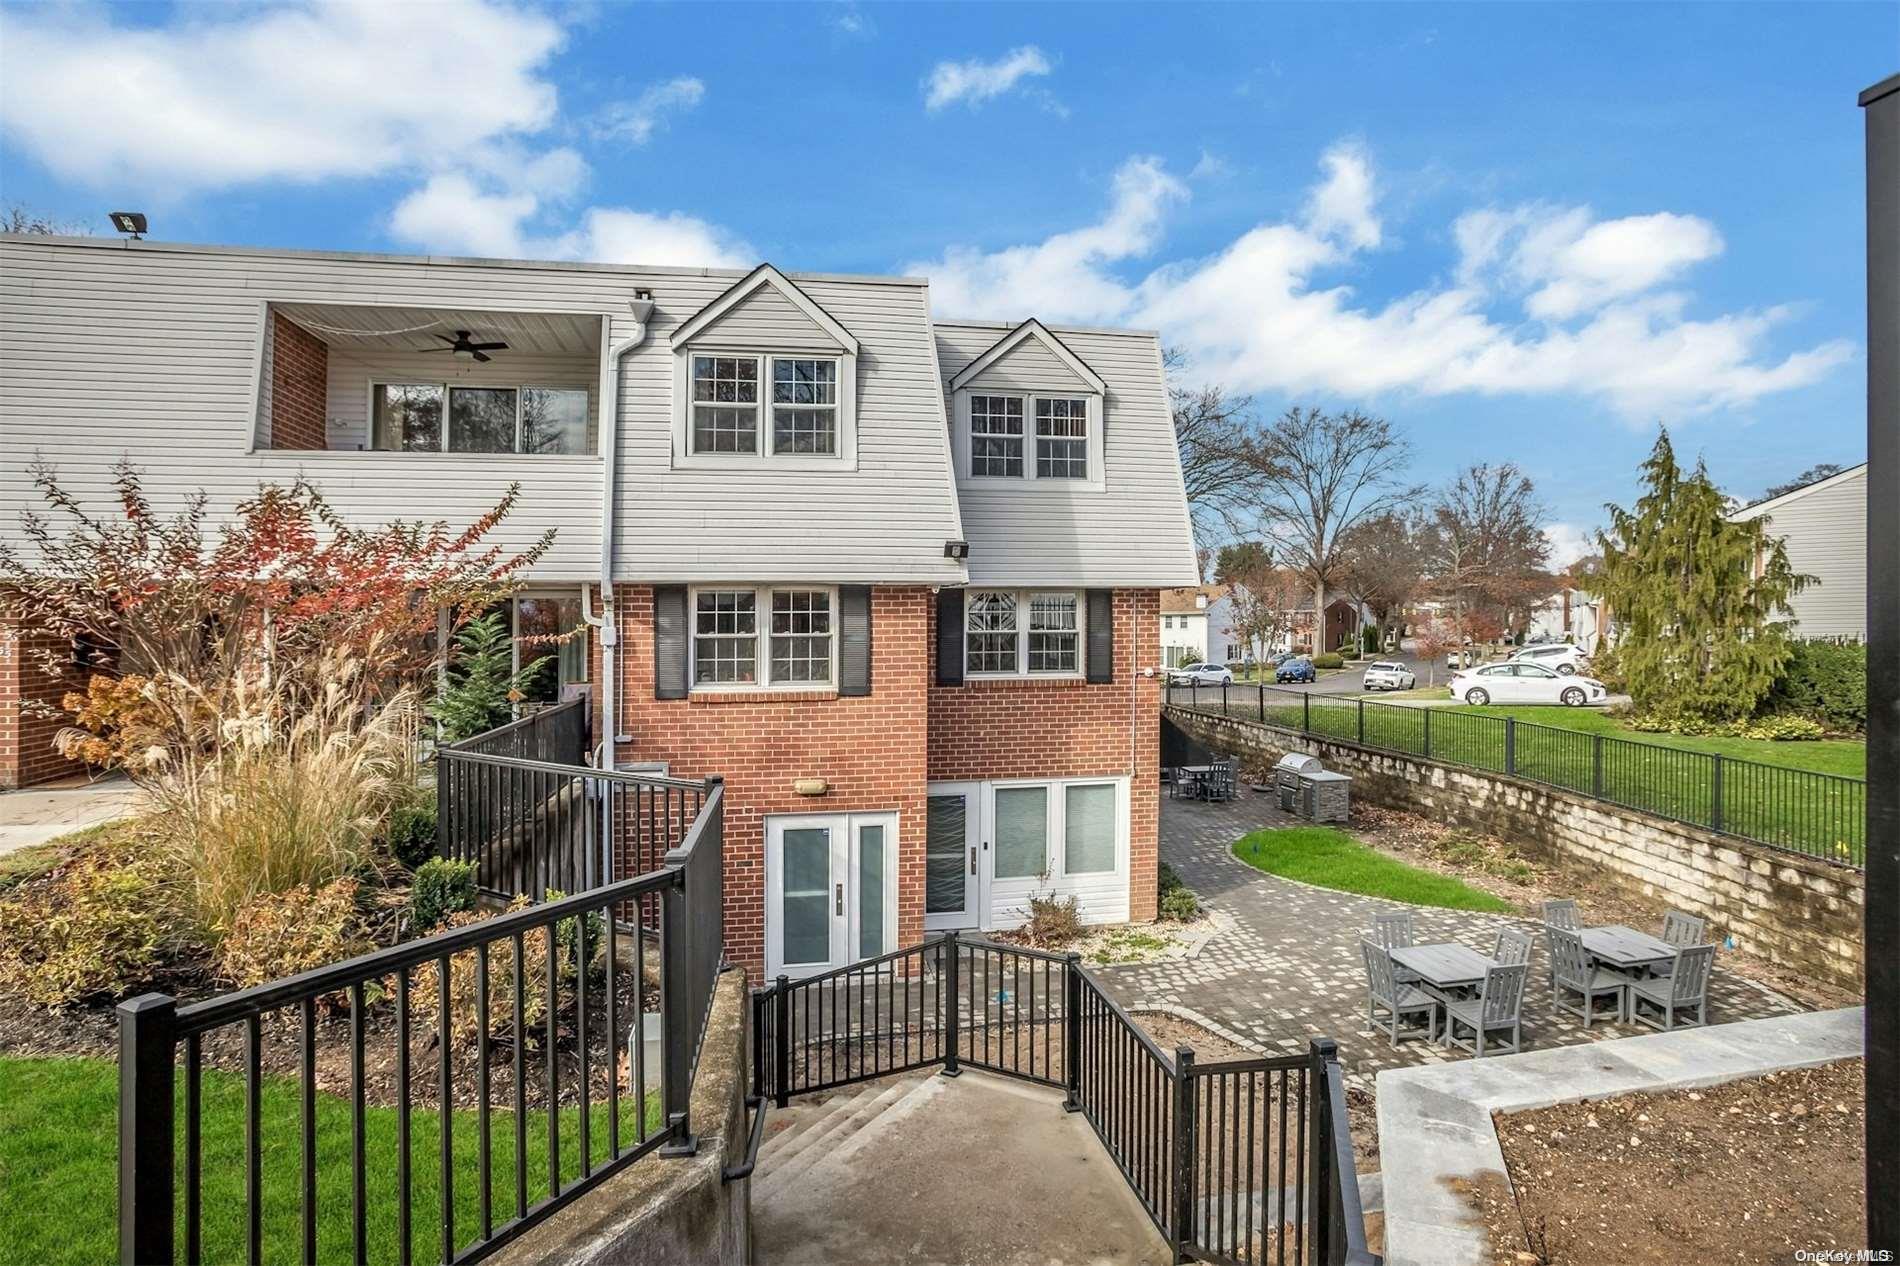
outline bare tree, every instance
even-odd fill
[[[1761,500],[1767,500],[1778,497],[1839,473],[1844,468],[1840,463],[1825,462],[1816,464],[1784,483],[1771,486],[1764,491]]]
[[[1455,480],[1438,494],[1431,511],[1431,569],[1441,590],[1454,601],[1453,622],[1462,626],[1473,622],[1503,633],[1516,631],[1536,599],[1545,596],[1554,581],[1546,569],[1551,545],[1544,533],[1545,513],[1530,479],[1512,462],[1495,465],[1480,463],[1461,471]]]
[[[1345,534],[1341,546],[1345,562],[1341,586],[1358,609],[1371,611],[1383,642],[1397,624],[1407,604],[1418,596],[1426,565],[1427,526],[1416,514],[1396,511],[1369,518]]]
[[[1245,534],[1253,469],[1248,460],[1248,442],[1253,426],[1251,396],[1229,395],[1221,385],[1177,386],[1172,380],[1186,365],[1186,356],[1179,348],[1166,349],[1162,361],[1170,379],[1169,396],[1185,486],[1197,538],[1204,541],[1220,537],[1239,538]]]
[[[1277,541],[1279,555],[1312,586],[1317,627],[1323,631],[1328,589],[1345,571],[1344,541],[1363,523],[1406,506],[1422,495],[1422,487],[1403,484],[1400,477],[1411,459],[1411,445],[1385,420],[1353,409],[1335,414],[1295,406],[1255,436],[1247,451],[1254,493],[1253,508],[1261,523]]]
[[[0,215],[0,232],[19,234],[55,236],[91,236],[94,231],[83,221],[59,218],[36,210],[19,203],[12,203]]]

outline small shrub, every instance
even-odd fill
[[[410,902],[414,928],[419,936],[434,931],[451,915],[473,910],[476,898],[476,867],[474,863],[433,858],[423,863],[415,872]]]
[[[1820,724],[1806,717],[1784,714],[1720,721],[1685,714],[1651,712],[1631,715],[1624,722],[1629,729],[1644,732],[1659,732],[1694,737],[1725,737],[1780,741],[1811,740],[1823,737],[1825,732]]]
[[[1338,669],[1344,667],[1344,660],[1340,654],[1328,652],[1314,657],[1313,661],[1315,669]]]
[[[162,960],[169,929],[155,876],[140,864],[121,864],[114,859],[86,859],[76,863],[61,876],[26,886],[0,905],[0,992],[14,993],[40,1006],[62,1007],[96,998],[118,998],[147,982]]]
[[[1734,723],[1730,731],[1737,737],[1777,741],[1812,740],[1822,738],[1826,732],[1821,723],[1806,716],[1787,714],[1772,714]]]
[[[1162,863],[1158,872],[1158,908],[1162,918],[1184,922],[1194,920],[1202,911],[1196,894],[1183,883],[1178,874],[1172,867]]]
[[[477,1010],[479,954],[473,948],[451,956],[450,968],[448,1045],[461,1046],[472,1042],[485,1028],[491,1038],[510,1034],[513,1026],[515,968],[513,939],[505,936],[489,946],[488,1014],[484,1016]],[[521,998],[524,1043],[535,1044],[543,1038],[547,1006],[548,932],[538,927],[522,935]],[[409,1011],[413,1021],[440,1028],[441,990],[439,962],[433,961],[416,966],[410,973]],[[482,911],[469,910],[448,915],[442,931],[476,925],[490,916]],[[530,903],[524,895],[508,906],[510,912],[527,908]],[[393,997],[398,985],[393,977],[384,982],[386,992]]]
[[[346,959],[361,950],[357,912],[358,883],[347,877],[319,888],[298,888],[282,894],[262,893],[240,909],[216,953],[219,975],[238,988],[252,987]]]
[[[1022,931],[1032,946],[1049,948],[1068,944],[1083,935],[1078,901],[1075,896],[1060,898],[1051,893],[1036,893],[1029,898],[1029,918]]]
[[[1838,645],[1827,643],[1803,642],[1792,645],[1792,655],[1764,702],[1764,710],[1773,714],[1803,716],[1832,731],[1856,732],[1866,729],[1867,647],[1863,644]]]
[[[1367,626],[1362,629],[1360,645],[1362,653],[1366,655],[1376,655],[1380,649],[1380,630],[1373,626]]]
[[[391,855],[400,864],[413,871],[421,867],[435,855],[436,841],[436,807],[433,796],[419,796],[397,805],[391,812],[386,830],[386,844]]]

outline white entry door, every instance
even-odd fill
[[[926,880],[924,926],[926,931],[978,928],[984,904],[985,878],[982,857],[984,850],[979,783],[931,783],[927,796]]]
[[[897,816],[894,812],[782,816],[767,818],[766,951],[768,975],[808,976],[895,949],[896,904]]]

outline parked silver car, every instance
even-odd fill
[[[1170,681],[1176,684],[1207,685],[1215,686],[1232,684],[1234,674],[1225,664],[1194,662],[1177,667],[1169,672]]]
[[[1416,686],[1416,677],[1414,672],[1402,663],[1387,661],[1373,662],[1366,668],[1362,677],[1362,689],[1367,691],[1382,690],[1410,690]]]
[[[1586,672],[1589,666],[1588,657],[1577,646],[1567,643],[1552,643],[1537,645],[1527,645],[1513,652],[1509,658],[1513,662],[1537,664],[1565,676]]]

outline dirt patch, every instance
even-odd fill
[[[1795,1251],[1865,1247],[1863,1064],[1857,1059],[1811,1069],[1788,1071],[1700,1090],[1636,1095],[1499,1116],[1495,1120],[1516,1197],[1499,1182],[1469,1191],[1490,1232],[1495,1260],[1565,1266],[1643,1266],[1651,1263],[1792,1261]]]
[[[1501,839],[1443,825],[1419,814],[1355,803],[1350,824],[1351,832],[1365,844],[1423,869],[1451,876],[1511,903],[1529,917],[1535,917],[1543,900],[1559,898],[1577,899],[1593,925],[1618,923],[1637,928],[1659,928],[1667,906],[1632,892],[1627,884],[1597,867],[1525,853]],[[1859,996],[1773,964],[1744,951],[1721,950],[1720,968],[1739,974],[1815,1010],[1859,1005]]]

